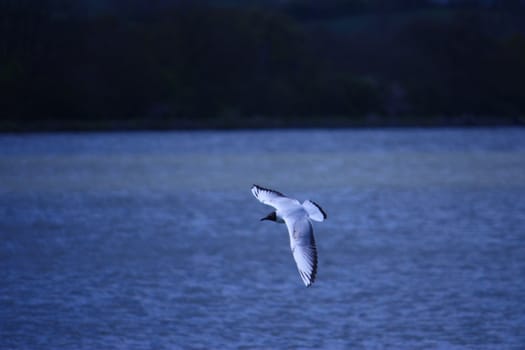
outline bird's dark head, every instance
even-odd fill
[[[274,211],[272,212],[265,217],[259,220],[262,221],[266,220],[273,221],[277,221],[277,219],[276,212]]]

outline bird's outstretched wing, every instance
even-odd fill
[[[327,216],[326,212],[316,203],[310,200],[305,200],[302,205],[308,214],[309,218],[315,221],[321,222],[325,220]]]
[[[306,286],[309,287],[315,280],[317,272],[317,266],[318,262],[317,251],[312,225],[306,216],[293,216],[285,218],[285,222],[290,236],[290,244],[293,256],[297,266],[301,278]]]
[[[290,198],[279,192],[256,185],[253,185],[251,189],[252,194],[262,203],[273,207],[278,210],[282,210],[285,211],[289,208],[294,208],[301,204],[296,200]]]

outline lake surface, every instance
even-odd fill
[[[4,349],[279,349],[286,348],[309,349],[525,349],[525,129],[495,129],[434,129],[195,132],[93,133],[0,135],[0,347]],[[304,200],[308,198],[320,204],[328,214],[328,221],[314,224],[319,256],[318,279],[311,288],[305,288],[295,267],[285,226],[258,220],[271,210],[255,200],[249,190],[253,182]]]

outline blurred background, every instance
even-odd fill
[[[453,125],[524,124],[525,106],[525,0],[329,0],[227,0],[203,1],[163,0],[148,1],[130,0],[0,0],[0,101],[2,130],[108,129],[225,128],[271,126]]]

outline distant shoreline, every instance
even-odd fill
[[[403,117],[368,116],[352,119],[345,117],[305,118],[273,118],[269,117],[237,118],[196,119],[176,120],[147,120],[141,119],[122,121],[124,120],[105,120],[93,121],[71,120],[21,121],[9,120],[0,121],[0,133],[48,132],[97,132],[153,130],[157,131],[194,130],[224,130],[289,129],[302,129],[323,128],[327,129],[350,128],[379,128],[442,127],[525,127],[525,117],[493,117],[463,116],[454,118],[446,117],[431,117],[427,118]]]

